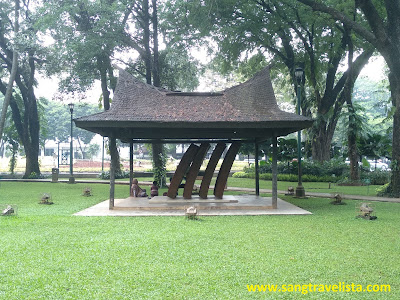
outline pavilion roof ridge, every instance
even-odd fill
[[[265,80],[266,82],[270,80],[269,72],[271,68],[274,64],[269,64],[256,73],[256,74],[247,80],[239,83],[231,87],[227,88],[223,90],[213,91],[195,91],[191,92],[183,91],[177,91],[171,90],[161,87],[157,87],[151,84],[149,84],[138,79],[127,71],[118,66],[114,67],[119,70],[120,75],[118,79],[122,77],[129,77],[130,80],[135,82],[138,84],[148,88],[149,90],[153,90],[158,92],[159,94],[166,95],[204,95],[223,96],[224,94],[247,85],[251,85],[254,81],[258,79]]]
[[[119,73],[118,81],[121,77],[128,76],[130,80],[135,82],[137,84],[142,85],[147,88],[155,91],[163,95],[168,92],[173,92],[161,87],[157,87],[153,85],[140,80],[127,71],[121,68],[122,67],[115,66],[116,69],[118,69]]]

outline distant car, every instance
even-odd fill
[[[350,161],[351,160],[347,159],[345,160],[345,164],[350,165]],[[359,161],[359,163],[358,161],[359,166],[363,163]]]
[[[368,162],[370,165],[370,171],[374,171],[375,169],[375,165],[377,170],[387,171],[391,171],[389,164],[384,162],[380,159],[375,163],[375,160],[368,160]],[[345,163],[349,165],[351,160],[347,159],[346,158]],[[359,165],[362,165],[362,162],[358,162]]]
[[[376,163],[374,160],[368,160],[368,161],[370,164],[370,170],[373,171],[376,169],[378,170],[389,171],[391,170],[388,164],[378,160]]]

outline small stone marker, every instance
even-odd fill
[[[92,196],[92,192],[91,194],[92,188],[88,187],[85,187],[83,190],[82,196],[83,196],[87,197]]]
[[[13,207],[10,205],[9,205],[3,210],[1,215],[4,216],[8,216],[14,214],[14,212],[15,212]]]
[[[197,214],[197,210],[196,208],[192,206],[192,207],[187,208],[185,214],[188,219],[196,219]]]
[[[54,204],[51,200],[51,194],[44,193],[41,197],[40,200],[39,204],[44,204],[49,205]]]
[[[359,207],[358,208],[358,218],[363,218],[369,220],[373,220],[377,219],[377,217],[373,215],[374,211],[374,210],[370,203],[361,203]]]
[[[342,202],[343,198],[344,197],[340,194],[335,194],[333,197],[335,200],[331,202],[331,204],[336,205],[343,205],[347,203]]]
[[[286,194],[284,195],[293,196],[295,194],[295,190],[293,186],[289,186]]]

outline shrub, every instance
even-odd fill
[[[297,182],[298,180],[298,176],[293,174],[278,174],[278,176],[277,176],[279,181],[280,181]]]
[[[389,182],[390,180],[390,172],[388,171],[377,170],[375,171],[364,173],[362,173],[362,179],[366,180],[365,179],[370,181],[370,184],[375,185],[383,185]]]
[[[342,178],[340,177],[326,175],[322,176],[310,175],[307,174],[302,176],[302,181],[307,182],[330,182],[335,183],[337,182]]]
[[[251,174],[244,172],[236,172],[231,176],[234,178],[249,178],[249,175]]]
[[[272,180],[272,174],[270,173],[263,173],[265,174],[260,174],[259,177],[261,180]]]
[[[339,177],[343,176],[347,173],[349,168],[342,159],[333,159],[332,160],[321,163],[310,160],[306,160],[302,161],[302,171],[303,175],[312,175],[321,177],[326,176],[332,177],[332,175]],[[293,161],[291,162],[278,162],[277,167],[279,174],[298,174],[298,161]],[[272,165],[269,161],[259,166],[260,174],[268,173],[272,173]],[[255,166],[250,166],[252,167],[244,168],[244,172],[249,173],[255,173]],[[329,182],[333,182],[338,179],[326,179]]]
[[[377,196],[391,196],[392,190],[390,184],[391,183],[388,183],[380,187],[376,188]]]
[[[334,175],[338,177],[343,176],[347,171],[349,167],[345,163],[342,159],[330,159],[332,160],[322,162],[322,163],[310,160],[305,160],[302,164],[302,168],[303,174],[321,176],[330,176]]]
[[[121,170],[121,172],[116,172],[115,177],[115,179],[129,178],[129,172],[124,172],[126,171]],[[105,180],[109,180],[110,178],[110,172],[108,171],[103,171],[99,176],[99,178]]]

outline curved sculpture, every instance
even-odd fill
[[[204,174],[199,193],[200,198],[205,199],[207,199],[208,192],[211,181],[215,170],[219,160],[222,154],[226,147],[226,143],[218,143],[214,149]]]
[[[231,168],[237,153],[238,153],[241,143],[239,142],[233,142],[230,147],[225,157],[220,169],[215,186],[214,190],[214,194],[217,199],[222,199],[224,191]]]
[[[167,194],[167,196],[173,199],[175,199],[181,182],[189,167],[197,153],[199,149],[199,146],[194,145],[196,144],[191,144],[183,156],[175,172],[170,184]]]
[[[186,176],[186,180],[183,195],[184,199],[191,199],[193,188],[201,166],[203,162],[205,156],[207,152],[210,147],[210,143],[202,143],[199,148],[197,153]]]

